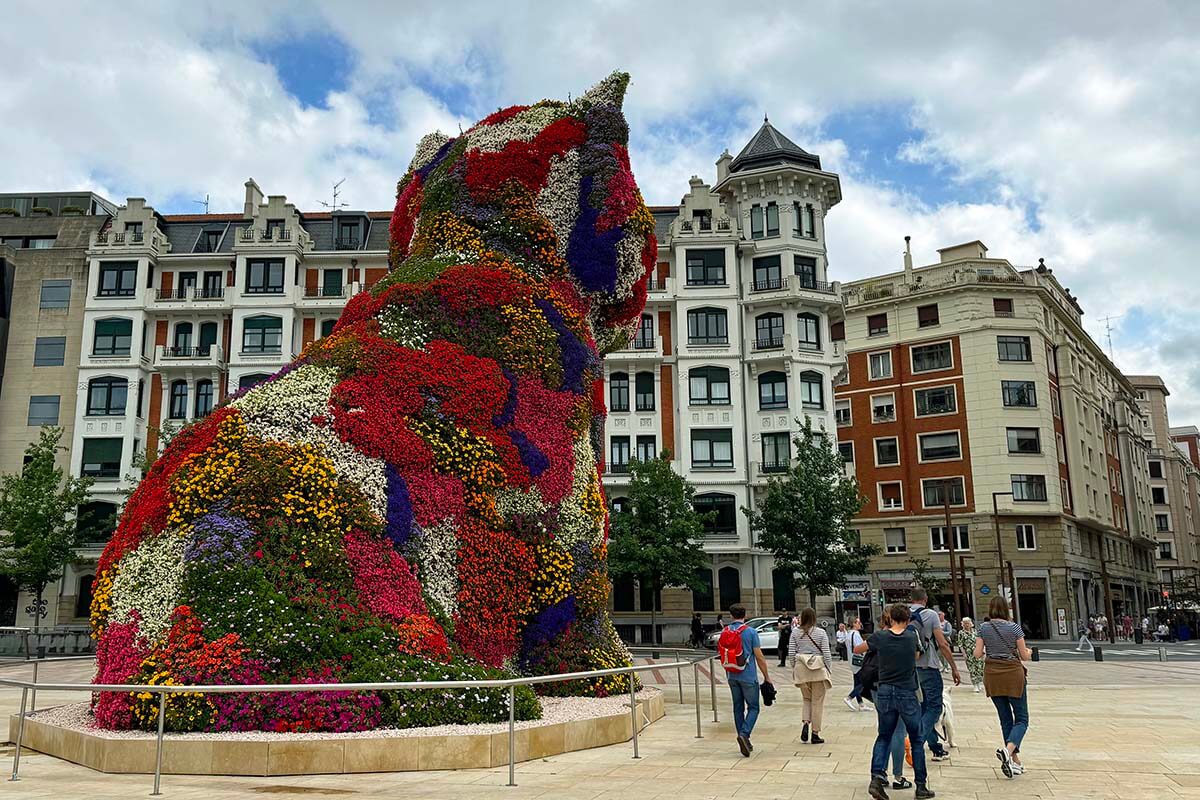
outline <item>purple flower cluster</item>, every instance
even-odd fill
[[[594,181],[593,177],[587,176],[581,180],[579,197],[580,211],[569,240],[567,258],[577,279],[587,291],[611,293],[615,292],[618,261],[616,247],[624,232],[619,226],[599,234],[596,229],[601,210],[592,206],[589,200]]]
[[[563,384],[561,389],[579,394],[584,394],[584,374],[599,363],[597,354],[569,329],[562,315],[553,304],[545,300],[536,300],[535,304],[542,312],[556,333],[562,361],[563,373]]]
[[[220,563],[250,563],[252,546],[256,537],[256,531],[246,519],[229,513],[224,509],[219,507],[192,522],[192,535],[184,548],[184,561],[200,561],[211,564]]]
[[[385,534],[397,547],[404,545],[413,533],[414,516],[407,484],[397,469],[390,462],[386,467],[386,484],[387,514]]]
[[[522,652],[528,654],[538,646],[547,642],[562,634],[577,618],[576,601],[572,595],[563,600],[542,610],[529,621],[522,634],[523,644]]]

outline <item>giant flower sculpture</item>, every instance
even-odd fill
[[[171,441],[132,496],[99,565],[91,620],[98,643],[98,683],[167,684],[358,682],[538,674],[618,666],[629,662],[606,613],[606,508],[600,483],[603,416],[601,357],[628,341],[644,303],[646,279],[657,258],[652,219],[631,176],[622,103],[629,76],[616,73],[573,102],[545,101],[498,111],[454,139],[434,133],[421,141],[409,171],[400,182],[391,228],[391,269],[385,281],[350,300],[335,329],[268,381],[234,397]],[[474,691],[170,696],[166,722],[172,730],[343,730],[498,719],[507,715],[505,693]],[[103,692],[93,700],[98,724],[117,728],[154,725],[157,701],[148,694]],[[605,694],[628,686],[612,678],[548,686],[563,692]],[[531,693],[520,694],[518,716],[537,716],[538,706]]]

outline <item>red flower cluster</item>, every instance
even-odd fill
[[[414,614],[426,615],[427,611],[421,596],[421,587],[410,566],[387,541],[355,528],[344,537],[345,551],[352,568],[354,583],[360,602],[371,612],[392,622],[401,623]]]
[[[547,126],[533,141],[511,140],[500,152],[469,151],[467,155],[466,185],[475,197],[487,199],[510,180],[516,180],[526,191],[537,192],[544,186],[550,169],[551,159],[581,145],[586,141],[587,129],[583,123],[571,117],[565,117]]]

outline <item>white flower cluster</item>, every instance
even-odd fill
[[[180,530],[169,530],[141,542],[138,547],[124,556],[118,564],[112,588],[112,611],[110,619],[118,623],[129,623],[133,618],[131,612],[136,610],[140,616],[138,631],[151,642],[157,641],[169,626],[170,616],[176,605],[184,570],[182,566],[186,537]]]
[[[503,488],[497,491],[494,498],[496,508],[502,517],[507,518],[518,516],[539,516],[546,511],[546,506],[537,487],[532,487],[527,491],[510,488]]]
[[[500,123],[477,128],[468,134],[468,149],[486,152],[499,152],[512,140],[530,141],[543,131],[546,127],[564,115],[563,108],[543,105],[525,110]]]
[[[437,131],[423,137],[418,144],[413,158],[409,166],[409,172],[419,169],[430,163],[444,144],[450,140],[448,136]]]
[[[614,295],[618,300],[631,296],[634,284],[643,277],[644,271],[641,259],[641,254],[646,242],[644,237],[630,234],[629,231],[617,244],[617,280]]]
[[[353,446],[341,440],[329,426],[320,426],[312,422],[314,416],[329,414],[329,399],[338,377],[336,368],[311,365],[300,366],[290,373],[273,381],[261,384],[231,404],[242,413],[249,433],[269,441],[280,441],[293,444],[306,443],[321,449],[323,455],[331,461],[340,479],[358,486],[373,510],[382,519],[386,518],[386,479],[384,461],[365,456]]]
[[[561,157],[554,157],[551,161],[551,165],[546,185],[539,193],[535,202],[536,209],[552,224],[557,236],[556,248],[559,255],[565,258],[570,235],[580,213],[579,200],[580,173],[579,168],[579,151],[574,147]]]
[[[422,586],[427,600],[438,607],[448,617],[453,616],[457,608],[457,596],[459,588],[458,573],[458,544],[457,529],[454,521],[448,519],[422,530],[416,561]]]
[[[432,328],[428,322],[418,318],[407,308],[396,305],[390,305],[378,318],[381,335],[394,341],[404,347],[412,349],[423,349],[426,344],[432,336]]]
[[[567,550],[581,542],[593,547],[601,543],[604,529],[590,516],[583,511],[582,499],[596,481],[596,460],[590,441],[586,437],[576,440],[573,447],[575,462],[572,487],[567,498],[561,503],[559,517],[560,530],[556,533],[556,537]]]

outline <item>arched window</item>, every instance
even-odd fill
[[[798,317],[797,339],[798,347],[805,350],[821,350],[820,317],[810,313],[800,313]]]
[[[631,510],[630,500],[626,497],[615,497],[610,500],[610,508],[613,514],[623,513]]]
[[[610,411],[620,412],[629,410],[629,379],[627,373],[621,372],[616,372],[611,374],[609,381],[610,387]]]
[[[754,346],[756,350],[779,348],[783,346],[784,323],[782,314],[773,313],[759,315],[755,320],[755,341]]]
[[[188,398],[188,386],[186,380],[177,380],[171,383],[170,388],[169,418],[178,420],[187,418]]]
[[[196,386],[195,417],[198,419],[206,416],[212,411],[214,398],[214,389],[212,381],[206,379],[197,382]]]
[[[693,345],[728,345],[728,336],[727,313],[725,309],[719,308],[699,308],[688,311],[687,317],[688,329],[688,344]]]
[[[93,592],[94,576],[89,575],[80,577],[77,589],[74,617],[78,618],[86,618],[90,617],[90,608],[93,598]]]
[[[824,409],[823,390],[823,378],[820,373],[813,371],[805,371],[800,374],[802,406],[807,409]]]
[[[705,524],[706,533],[711,536],[728,536],[736,534],[736,522],[737,516],[736,499],[733,495],[713,492],[711,493],[698,494],[693,497],[693,506],[697,513],[704,514],[711,512],[716,512]]]
[[[205,322],[200,325],[199,330],[198,348],[200,356],[205,357],[209,356],[211,352],[211,348],[216,345],[218,337],[218,324],[215,322]]]
[[[655,408],[655,381],[654,374],[650,372],[638,372],[635,376],[636,408],[639,411],[653,411]]]
[[[239,380],[239,390],[244,390],[254,386],[268,379],[271,375],[264,373],[254,373],[243,375]]]
[[[87,416],[123,416],[126,410],[128,387],[128,382],[125,378],[111,377],[101,377],[90,380],[88,384],[88,393]]]
[[[188,356],[192,345],[192,340],[193,326],[191,322],[179,322],[175,324],[173,343],[174,355],[181,356]]]
[[[776,611],[796,611],[794,572],[789,569],[775,568],[772,572],[774,607]]]
[[[647,350],[653,350],[656,345],[656,339],[654,331],[654,323],[653,316],[649,314],[642,314],[638,328],[633,341],[633,345],[634,349]]]
[[[94,333],[93,356],[128,356],[131,350],[132,330],[132,320],[127,318],[109,318],[96,320]]]
[[[785,374],[780,371],[772,371],[759,374],[758,380],[760,401],[760,409],[775,409],[786,408],[788,404],[787,379]]]
[[[718,579],[721,609],[727,611],[731,606],[740,602],[740,572],[735,566],[725,566],[718,571]]]
[[[689,370],[689,386],[690,404],[695,405],[730,405],[730,373],[728,369],[720,367],[698,367]]]
[[[330,318],[322,321],[320,327],[320,335],[322,339],[332,334],[337,322],[337,318]]]
[[[714,585],[713,572],[711,568],[701,568],[696,571],[697,584],[702,588],[692,590],[693,611],[714,611]]]
[[[76,519],[76,527],[82,542],[87,544],[100,543],[106,543],[111,537],[118,519],[118,505],[102,501],[90,501],[82,504],[77,508]]]
[[[243,352],[253,354],[282,353],[282,321],[280,317],[261,315],[246,318],[243,324]]]

